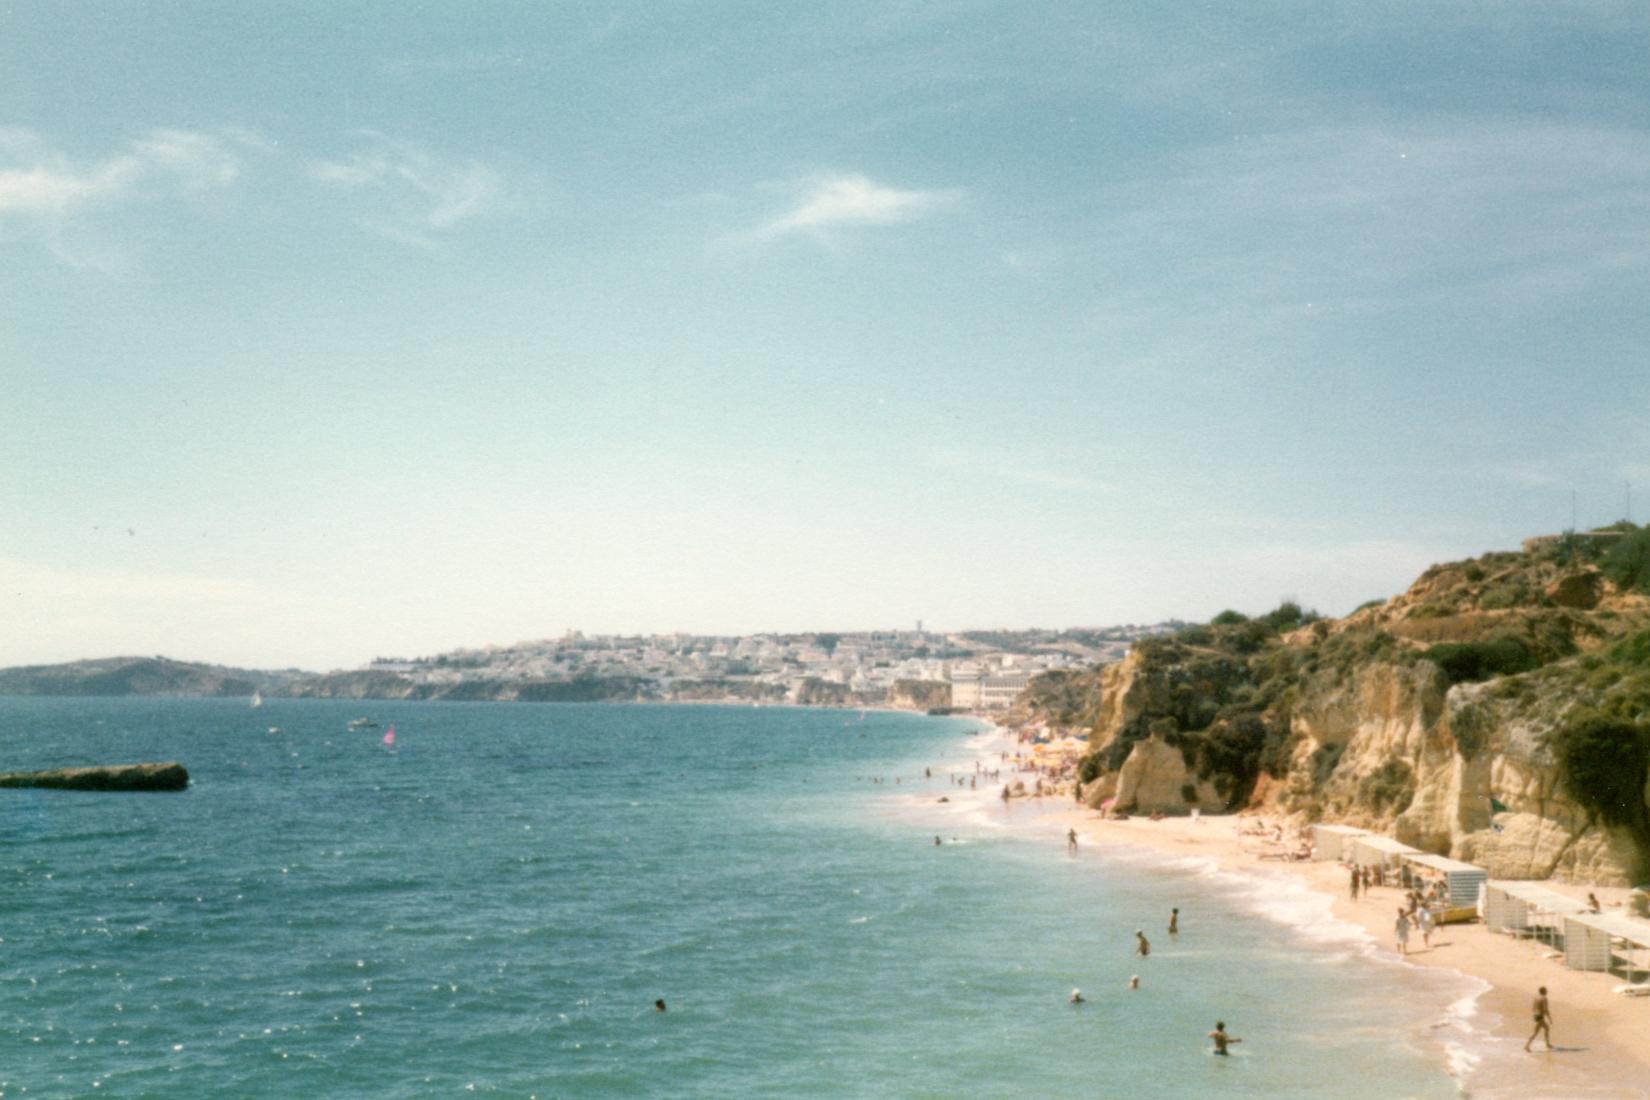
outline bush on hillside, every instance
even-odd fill
[[[1602,569],[1606,576],[1620,588],[1650,592],[1650,526],[1634,530],[1615,542],[1604,555]]]
[[[1312,611],[1303,610],[1299,603],[1293,600],[1285,600],[1275,609],[1261,618],[1275,632],[1284,633],[1318,620],[1321,616]]]
[[[1314,791],[1321,790],[1335,771],[1346,748],[1346,742],[1321,744],[1314,752],[1312,758],[1312,782]]]
[[[1607,824],[1628,829],[1638,839],[1641,849],[1650,850],[1650,810],[1645,801],[1646,780],[1650,777],[1650,729],[1641,723],[1588,711],[1548,735],[1548,744],[1557,759],[1564,790],[1591,815]]]
[[[1017,705],[1023,704],[1044,715],[1051,724],[1063,727],[1087,726],[1092,724],[1099,699],[1100,679],[1089,670],[1051,670],[1032,677]]]
[[[1482,681],[1496,677],[1530,671],[1540,666],[1541,661],[1523,640],[1511,636],[1500,636],[1480,641],[1457,643],[1443,643],[1429,647],[1422,656],[1440,666],[1451,684]]]
[[[1413,773],[1408,764],[1400,760],[1389,759],[1374,771],[1364,777],[1359,786],[1359,797],[1381,812],[1391,811],[1394,815],[1403,813],[1409,806],[1415,794],[1415,782]]]
[[[1204,646],[1212,644],[1215,639],[1214,633],[1207,626],[1192,626],[1179,631],[1176,636],[1177,640],[1187,645]]]
[[[1261,755],[1266,733],[1265,723],[1256,714],[1241,714],[1215,722],[1206,732],[1199,747],[1198,762],[1198,777],[1210,781],[1226,800],[1229,808],[1234,808],[1248,797],[1259,775]]]

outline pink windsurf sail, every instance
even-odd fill
[[[392,723],[387,729],[382,740],[384,745],[391,746],[395,745],[395,731]]]

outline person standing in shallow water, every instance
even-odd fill
[[[1407,955],[1407,945],[1410,928],[1410,919],[1405,911],[1400,907],[1395,924],[1395,945],[1400,955]]]
[[[1078,846],[1078,839],[1074,828],[1069,829],[1067,838],[1068,842],[1067,851],[1072,854],[1076,853]]]
[[[1547,989],[1543,986],[1538,988],[1538,994],[1533,1003],[1534,1028],[1531,1035],[1527,1040],[1524,1049],[1529,1052],[1532,1043],[1537,1034],[1542,1035],[1548,1051],[1553,1049],[1550,1038],[1550,1027],[1551,1017]]]
[[[1178,908],[1172,908],[1168,924],[1168,934],[1173,935],[1178,935]]]
[[[1135,934],[1137,938],[1137,954],[1142,957],[1149,957],[1150,949],[1150,945],[1142,930],[1137,930]]]
[[[1224,1056],[1229,1055],[1228,1046],[1243,1041],[1239,1038],[1231,1036],[1225,1031],[1224,1021],[1217,1021],[1214,1030],[1208,1033],[1208,1037],[1213,1040],[1215,1045],[1214,1054]]]

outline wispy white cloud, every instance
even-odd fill
[[[941,447],[929,452],[928,463],[936,469],[962,477],[981,478],[1023,486],[1077,493],[1090,492],[1105,488],[1099,481],[1064,464],[1033,461],[990,447]]]
[[[174,129],[155,129],[104,157],[77,161],[51,145],[35,132],[24,128],[0,128],[0,237],[39,238],[62,260],[81,266],[105,266],[119,254],[108,246],[72,238],[78,221],[122,204],[196,196],[230,187],[241,175],[243,148],[248,147],[255,136],[241,132],[212,133]]]
[[[863,175],[850,174],[815,179],[804,185],[790,208],[764,222],[746,236],[753,240],[767,240],[802,234],[825,240],[836,230],[859,226],[885,226],[909,222],[955,206],[961,201],[962,192],[955,190],[910,190],[881,184]]]
[[[312,161],[306,171],[311,180],[326,187],[370,197],[370,206],[361,223],[388,238],[426,248],[435,246],[438,235],[497,209],[506,197],[505,181],[498,171],[474,159],[451,159],[439,156],[419,144],[374,133],[362,133],[365,147],[341,159]]]

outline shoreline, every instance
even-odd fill
[[[1161,871],[1174,871],[1171,860],[1205,860],[1220,872],[1285,882],[1321,897],[1327,921],[1368,935],[1362,965],[1410,965],[1455,975],[1480,987],[1448,1006],[1434,1029],[1449,1071],[1460,1083],[1464,1096],[1650,1098],[1650,1003],[1611,992],[1621,980],[1613,975],[1569,970],[1561,960],[1547,958],[1545,945],[1492,932],[1481,923],[1445,925],[1434,931],[1430,950],[1412,935],[1409,954],[1401,959],[1392,943],[1392,927],[1403,891],[1396,886],[1374,887],[1354,901],[1349,896],[1346,867],[1336,861],[1304,862],[1260,858],[1278,847],[1236,831],[1259,817],[1234,815],[1106,820],[1097,811],[1071,805],[1069,785],[1045,796],[1013,799],[1011,829],[1059,840],[1075,828],[1080,846],[1149,854],[1162,860]],[[1547,986],[1553,1010],[1554,1052],[1522,1050],[1530,1031],[1530,1010],[1537,986]],[[1024,750],[1013,732],[995,724],[979,732],[981,758]],[[957,800],[953,804],[1003,807],[997,798]],[[1301,937],[1315,924],[1278,919]],[[1452,1028],[1469,1037],[1470,1053],[1444,1029]]]
[[[1325,897],[1332,919],[1363,929],[1373,940],[1368,960],[1446,970],[1483,983],[1484,991],[1476,997],[1486,1057],[1469,1072],[1464,1086],[1470,1095],[1650,1097],[1650,1044],[1643,1039],[1650,1022],[1650,1004],[1611,992],[1620,979],[1606,974],[1568,970],[1560,960],[1545,958],[1545,946],[1495,933],[1480,923],[1443,925],[1434,932],[1430,951],[1414,936],[1410,953],[1400,959],[1392,945],[1392,924],[1403,892],[1397,886],[1375,887],[1354,901],[1349,897],[1346,869],[1337,862],[1294,862],[1260,859],[1261,850],[1234,831],[1240,817],[1103,820],[1092,810],[1060,809],[1049,814],[1050,826],[1077,829],[1080,844],[1139,849],[1163,855],[1209,859],[1224,871],[1243,874],[1272,873],[1292,880]],[[1547,986],[1553,1007],[1554,1053],[1521,1049],[1529,1033],[1530,1008],[1537,986]]]

